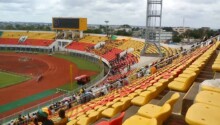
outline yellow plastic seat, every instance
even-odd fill
[[[92,109],[86,112],[87,115],[91,113],[91,112],[95,112],[96,111]]]
[[[145,90],[142,89],[138,89],[133,92],[140,94],[138,93],[140,93]]]
[[[148,96],[150,94],[148,93],[153,93],[157,91],[156,89],[151,89],[151,91],[147,90],[140,93],[139,95],[142,96]]]
[[[150,118],[156,117],[156,114],[157,116],[160,111],[162,107],[160,106],[159,106],[152,104],[147,104],[145,105],[139,108],[141,109],[138,110],[138,114],[145,117]]]
[[[149,102],[152,98],[156,97],[155,92],[156,94],[156,88],[155,91],[145,91],[140,94],[140,96],[138,96],[132,99],[131,102],[133,104],[139,106],[141,106]]]
[[[168,116],[167,114],[168,117],[170,115],[173,108],[174,103],[179,99],[180,95],[180,94],[176,92],[177,93],[175,93],[170,97],[171,98],[167,100],[163,106],[159,106],[151,104],[147,104],[143,106],[138,110],[138,114],[143,116],[146,117],[151,118],[156,117],[161,110],[164,105],[165,107],[165,104],[169,104],[171,107],[171,109]]]
[[[124,97],[123,99],[122,97],[120,101],[123,103],[122,111],[124,111],[128,108],[130,107],[131,103],[131,98],[127,97]]]
[[[165,102],[165,103],[170,104],[171,108],[173,108],[173,106],[178,99],[179,99],[180,95],[179,93],[175,92],[171,97],[170,99]]]
[[[195,72],[194,74],[188,74],[188,77],[179,77],[175,79],[173,80],[175,81],[170,82],[168,85],[168,86],[170,89],[184,92],[188,90],[189,88],[193,83],[196,76]]]
[[[201,103],[196,103],[192,105],[188,110],[185,117],[185,120],[188,124],[193,125],[220,125],[220,114],[219,116],[220,108],[218,107],[209,105]]]
[[[107,106],[101,106],[103,107],[99,107],[96,111],[100,111],[99,112],[104,110],[108,108]]]
[[[95,112],[90,112],[87,117],[91,117],[95,116],[97,121],[98,120],[101,118],[101,112],[97,111],[93,111]]]
[[[75,119],[70,121],[66,124],[69,125],[76,125],[77,121],[77,119],[76,121]]]
[[[117,114],[118,113],[122,111],[123,103],[122,102],[118,102],[113,105],[111,106],[113,107],[108,108],[103,111],[102,112],[101,114],[106,117],[111,118]]]
[[[84,114],[82,115],[81,115],[76,118],[78,120],[86,117],[88,116]]]
[[[95,106],[94,109],[95,110],[99,109],[99,108],[104,106],[101,105],[97,105],[99,106]],[[105,107],[106,107],[106,106],[105,105]]]
[[[105,106],[109,107],[115,103],[114,101],[111,101],[107,103],[106,102]]]
[[[144,117],[149,118],[156,118],[159,125],[163,125],[162,124],[170,115],[171,110],[171,106],[169,104],[165,104],[160,108],[156,106],[155,105],[155,109],[158,110],[154,112],[152,109],[152,112],[147,111],[145,110],[140,111],[142,112],[138,112],[138,114]]]
[[[163,106],[159,106],[152,104],[147,104],[143,106],[138,110],[138,114],[143,116],[146,117],[151,118],[155,117],[159,114],[162,109],[167,107],[167,104],[171,105],[169,104],[170,102],[169,100],[169,103],[165,103]],[[172,101],[172,96],[171,99]]]
[[[220,88],[208,86],[201,86],[201,90],[203,91],[203,90],[216,92],[220,93]]]
[[[157,122],[158,121],[154,118],[151,119],[143,117],[144,116],[134,115],[132,116],[125,121],[124,121],[122,125],[158,125]]]
[[[196,73],[197,76],[200,72],[200,69],[196,68],[187,68],[187,69],[183,71],[183,73],[188,74],[192,73]]]
[[[189,68],[197,68],[202,69],[202,65],[190,65]]]
[[[168,79],[161,79],[157,82],[160,82],[164,84],[167,84],[171,81]]]
[[[220,107],[220,93],[208,91],[202,91],[200,92],[196,95],[195,102],[208,104],[211,105]]]
[[[78,122],[77,120],[77,125],[89,125],[95,122],[97,118],[97,116],[95,115],[93,115],[89,117],[80,118]]]
[[[155,86],[156,86],[158,93],[162,92],[167,86],[168,85],[158,82],[152,85]]]
[[[134,98],[134,97],[138,96],[138,93],[132,92],[134,93],[132,93],[128,95],[130,98]]]
[[[212,70],[215,71],[219,72],[220,70],[220,65],[216,63],[215,62],[212,66]]]
[[[146,89],[149,91],[155,91],[157,88],[157,86],[151,86]]]

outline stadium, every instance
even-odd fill
[[[219,98],[220,98],[219,78],[220,66],[219,62],[220,58],[220,36],[217,35],[203,41],[188,45],[182,46],[159,43],[155,43],[155,36],[151,37],[152,30],[150,23],[148,26],[147,39],[109,34],[106,29],[106,34],[101,34],[83,33],[88,28],[87,18],[52,17],[52,31],[7,30],[0,30],[0,124],[7,125],[35,125],[37,122],[50,125],[52,122],[58,125],[64,124],[71,125],[135,125],[178,125],[193,124],[200,125],[205,124],[216,125],[220,124],[219,118],[220,106]],[[161,17],[161,12],[160,15],[151,15],[150,18],[154,17]],[[62,111],[66,113],[61,117]]]

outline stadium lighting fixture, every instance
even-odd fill
[[[146,17],[146,23],[145,40],[145,44],[141,54],[144,55],[146,52],[150,47],[150,45],[154,45],[155,46],[157,50],[160,55],[160,56],[164,56],[163,55],[160,48],[161,27],[162,17],[162,8],[163,0],[147,0]]]

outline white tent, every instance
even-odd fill
[[[97,43],[94,47],[94,49],[98,49],[99,48],[103,45],[105,45],[105,42],[101,42]]]

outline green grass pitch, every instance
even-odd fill
[[[28,77],[14,74],[10,73],[2,72],[0,72],[0,88],[2,88],[16,84],[23,82],[29,79]]]

